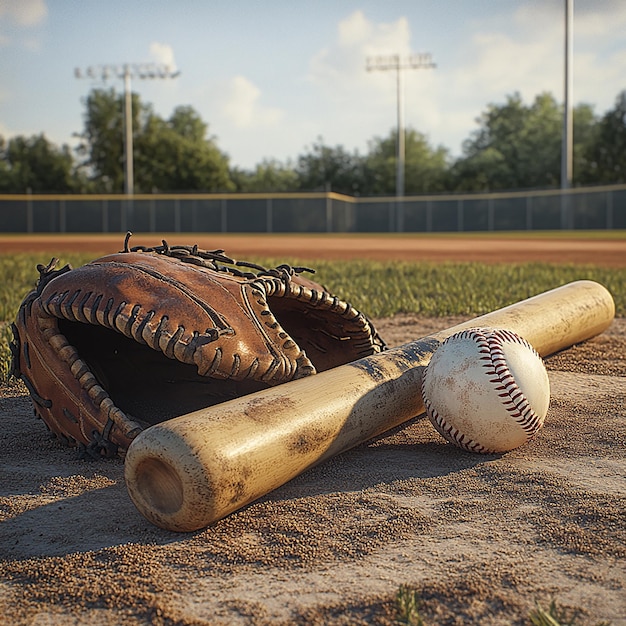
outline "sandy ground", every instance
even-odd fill
[[[496,233],[486,236],[465,233],[460,236],[442,234],[430,235],[419,234],[390,236],[349,234],[311,235],[295,235],[195,233],[165,235],[169,245],[197,245],[204,249],[224,248],[229,255],[244,259],[254,255],[277,258],[317,259],[322,258],[339,260],[353,258],[414,261],[478,261],[488,263],[522,263],[534,261],[565,263],[589,263],[610,267],[626,267],[626,237],[613,239],[596,236],[588,239],[555,237],[526,238],[522,232],[514,236],[499,237]],[[13,254],[19,252],[47,252],[56,254],[60,251],[90,252],[95,255],[116,252],[123,248],[124,234],[0,235],[0,254]],[[131,239],[130,245],[160,246],[162,235],[151,233],[137,233]]]
[[[626,319],[621,318],[599,337],[547,359],[553,396],[545,427],[530,444],[501,456],[480,456],[460,451],[443,441],[423,416],[379,440],[358,447],[308,471],[257,502],[202,531],[181,535],[157,529],[139,515],[126,493],[121,459],[86,462],[48,437],[42,423],[33,417],[30,401],[20,385],[0,390],[0,623],[23,625],[136,624],[287,625],[394,624],[394,596],[402,583],[415,587],[423,601],[421,612],[427,624],[525,624],[536,600],[547,606],[553,597],[564,608],[580,611],[583,625],[609,619],[614,626],[626,625],[626,460]],[[462,319],[425,319],[405,316],[375,321],[387,342],[395,346],[457,323]]]
[[[444,442],[423,416],[381,439],[358,447],[312,469],[257,502],[202,531],[181,535],[157,529],[139,515],[125,492],[122,459],[86,462],[48,437],[42,423],[34,418],[29,397],[20,385],[0,389],[0,624],[34,625],[239,624],[393,624],[396,617],[394,597],[401,584],[411,585],[423,600],[421,612],[427,624],[525,624],[536,600],[547,606],[553,598],[564,608],[580,612],[582,625],[609,619],[614,626],[626,625],[626,525],[624,517],[626,488],[626,319],[621,318],[597,338],[547,359],[552,389],[551,407],[544,428],[532,443],[502,456],[472,456]],[[179,235],[168,237],[169,244],[195,244],[208,249],[223,248],[234,257],[245,258],[253,254],[302,258],[360,258],[502,262],[554,261],[626,266],[626,240],[505,239],[474,237],[398,237],[336,236],[322,237]],[[122,249],[123,235],[0,236],[0,253],[80,251],[106,254]],[[389,345],[398,345],[462,321],[401,316],[375,322]],[[130,245],[159,245],[160,235],[134,235]]]

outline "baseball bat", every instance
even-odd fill
[[[398,347],[309,377],[289,382],[151,426],[137,436],[128,449],[125,461],[125,479],[130,497],[141,514],[157,526],[171,531],[191,531],[203,528],[275,489],[314,465],[383,433],[425,412],[420,391],[422,374],[434,351],[445,338],[463,329],[480,326],[507,329],[524,337],[543,357],[599,334],[609,326],[614,316],[614,302],[609,292],[600,284],[587,280],[573,282]]]

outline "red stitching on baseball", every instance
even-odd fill
[[[509,341],[522,345],[529,349],[540,359],[540,355],[526,340],[512,332],[506,330],[488,329],[470,329],[461,331],[447,338],[442,345],[454,339],[471,339],[478,344],[478,353],[489,355],[477,357],[483,368],[488,368],[487,374],[489,382],[495,385],[500,397],[509,399],[502,401],[504,407],[511,417],[525,432],[529,441],[539,431],[542,421],[539,415],[535,413],[527,399],[517,384],[507,365],[502,342]],[[427,367],[422,380],[422,395],[427,413],[436,429],[446,440],[470,452],[494,453],[494,450],[468,438],[445,420],[426,397],[424,392],[428,369]]]
[[[506,330],[479,329],[469,334],[473,340],[480,331],[480,337],[488,342],[492,351],[494,368],[510,398],[510,402],[503,402],[505,408],[513,418],[527,434],[529,440],[540,430],[542,420],[534,411],[518,385],[508,367],[504,352],[503,341],[509,341],[522,345],[531,351],[537,358],[541,358],[534,348],[523,338]]]

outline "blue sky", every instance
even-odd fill
[[[364,152],[372,137],[386,136],[396,125],[395,76],[390,72],[366,72],[366,57],[381,54],[431,53],[437,69],[405,71],[405,124],[426,134],[433,146],[442,145],[458,156],[462,143],[477,127],[475,119],[491,103],[500,103],[517,90],[529,104],[539,92],[550,91],[560,102],[563,96],[564,0],[169,0],[0,0],[0,134],[6,137],[44,132],[52,142],[75,144],[72,134],[83,130],[84,98],[93,87],[112,86],[122,92],[122,80],[99,81],[75,78],[74,69],[98,65],[149,62],[166,63],[182,73],[174,80],[134,80],[132,88],[164,118],[178,105],[190,105],[198,111],[233,165],[250,169],[263,159],[294,160],[321,137],[326,144]],[[626,3],[621,0],[575,0],[574,41],[574,101],[592,104],[599,115],[613,106],[617,94],[626,88]]]

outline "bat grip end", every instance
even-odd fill
[[[149,509],[159,516],[171,516],[176,514],[182,507],[184,503],[184,491],[183,482],[176,468],[163,459],[152,457],[146,457],[133,469],[133,477],[137,492],[141,494],[141,498]]]
[[[168,428],[172,421],[150,427],[133,440],[126,454],[124,474],[129,496],[141,514],[154,524],[166,530],[182,532],[188,532],[206,526],[215,519],[214,500],[210,484],[211,472],[203,466],[184,441]]]

